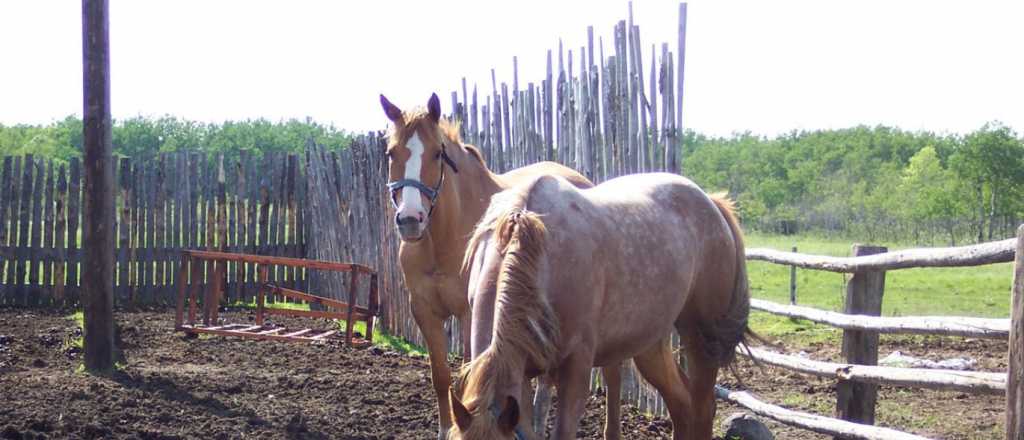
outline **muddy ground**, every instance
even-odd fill
[[[436,420],[427,360],[376,348],[352,349],[336,344],[296,344],[209,337],[190,339],[172,332],[172,315],[170,311],[118,313],[127,362],[113,377],[97,377],[80,373],[81,353],[71,342],[78,334],[77,325],[62,312],[0,308],[0,439],[66,438],[215,439],[253,438],[336,439],[434,439]],[[1000,396],[970,396],[959,393],[883,388],[880,393],[879,424],[900,428],[931,437],[951,439],[987,439],[1002,437],[1005,400]],[[747,387],[757,395],[787,407],[830,415],[834,408],[835,390],[832,382],[740,362],[739,373]],[[882,356],[897,349],[911,355],[933,357],[970,356],[979,360],[979,368],[995,372],[1006,367],[1006,342],[914,337],[883,340]],[[626,439],[671,439],[668,421],[646,416],[632,408],[624,408],[623,432]],[[602,397],[591,398],[581,429],[580,438],[599,439],[603,420]],[[777,439],[824,439],[828,437],[767,422]],[[839,355],[833,343],[786,348],[807,351],[814,359],[837,360]],[[248,311],[227,313],[230,322],[245,322],[252,318]],[[719,403],[719,421],[740,409]],[[329,323],[281,322],[286,325],[329,327]],[[741,388],[730,374],[721,381],[733,389]]]

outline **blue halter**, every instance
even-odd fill
[[[527,437],[520,427],[517,426],[514,431],[514,433],[516,440],[526,440]],[[495,419],[500,419],[501,412],[497,405],[492,405],[490,408],[491,413]]]

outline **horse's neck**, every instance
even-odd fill
[[[460,263],[470,233],[473,227],[483,214],[492,195],[501,188],[496,177],[482,164],[461,149],[458,154],[465,155],[459,162],[459,173],[447,168],[444,186],[435,205],[433,216],[430,221],[429,231],[433,242],[435,255],[444,256],[455,253]]]

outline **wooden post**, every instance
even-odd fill
[[[82,0],[83,55],[85,196],[83,277],[84,349],[85,369],[95,372],[110,372],[114,368],[113,275],[114,261],[114,192],[112,155],[110,97],[109,21],[107,0]]]
[[[1006,439],[1017,440],[1024,438],[1024,223],[1018,229],[1011,303],[1011,326],[1009,342],[1009,371],[1007,388],[1006,433]]]
[[[885,282],[885,271],[869,271],[854,273],[847,285],[846,303],[844,313],[861,315],[880,316]],[[837,386],[837,416],[843,420],[870,425],[874,424],[878,385],[873,384],[855,383],[842,380]],[[844,330],[842,349],[843,355],[847,363],[863,365],[877,365],[878,355],[878,332]],[[853,256],[873,255],[888,252],[886,247],[863,245],[853,245]]]
[[[182,328],[184,319],[184,311],[186,291],[186,285],[187,283],[190,257],[185,254],[182,258],[177,275],[177,296],[175,322],[175,329],[178,330]]]
[[[677,82],[674,96],[676,100],[675,111],[676,120],[674,126],[678,136],[677,143],[681,152],[683,150],[682,145],[685,140],[683,121],[683,108],[684,74],[686,38],[687,10],[687,3],[684,2],[680,4],[679,15],[677,58],[678,57],[676,77]],[[672,171],[683,173],[681,159],[678,168]],[[672,148],[676,148],[675,144]]]
[[[796,290],[797,286],[796,279],[796,266],[790,266],[790,301],[791,305],[797,305]],[[797,252],[797,246],[792,246],[792,252],[795,253]]]
[[[266,284],[268,280],[268,265],[264,264],[260,264],[258,267],[258,284],[256,324],[262,327],[264,323],[264,313],[266,289],[267,289]]]
[[[376,318],[379,312],[378,274],[376,272],[370,276],[369,297],[368,305],[369,315],[366,319],[366,338],[371,344],[373,341],[373,335]]]
[[[353,331],[355,323],[353,314],[354,310],[357,305],[357,294],[358,271],[354,270],[350,272],[348,291],[348,302],[346,322],[346,343],[350,346],[352,345]]]

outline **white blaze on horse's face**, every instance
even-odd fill
[[[421,222],[426,220],[426,211],[423,205],[419,189],[411,186],[407,186],[402,189],[401,206],[400,204],[398,211],[399,218],[408,217],[412,217],[416,218]],[[422,181],[421,173],[423,160],[424,146],[417,133],[413,133],[406,145],[410,152],[410,156],[405,165],[405,171],[404,178],[407,179]]]

